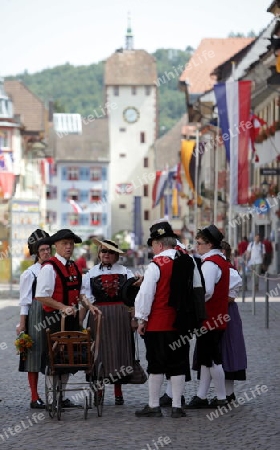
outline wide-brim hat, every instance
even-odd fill
[[[50,237],[52,243],[55,243],[61,240],[67,239],[68,240],[73,240],[75,244],[80,243],[82,243],[82,239],[77,235],[69,229],[62,229]]]
[[[171,226],[168,222],[161,222],[154,224],[150,229],[150,237],[147,242],[147,245],[150,246],[152,245],[152,241],[154,240],[158,240],[165,237],[173,237],[177,239],[178,237],[174,232]]]
[[[212,224],[207,227],[206,227],[201,230],[207,238],[208,239],[210,243],[214,244],[216,247],[221,248],[221,242],[224,238],[224,236],[214,224]]]
[[[36,255],[40,246],[43,245],[51,245],[50,237],[48,233],[41,229],[36,229],[29,237],[27,243],[28,241],[28,247],[30,255]]]
[[[107,240],[107,239],[103,241],[96,239],[98,238],[93,238],[92,241],[97,245],[102,246],[117,253],[121,254],[125,253],[120,249],[119,249],[117,244],[113,241],[111,240]]]
[[[134,307],[135,299],[139,291],[140,287],[141,286],[133,286],[133,285],[137,280],[134,276],[133,278],[129,278],[123,285],[121,289],[121,296],[122,300],[126,306],[130,307]]]

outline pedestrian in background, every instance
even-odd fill
[[[38,378],[40,370],[44,373],[42,365],[42,356],[44,336],[41,327],[35,327],[43,321],[42,305],[34,299],[37,281],[37,277],[41,268],[41,264],[48,260],[51,255],[51,247],[49,241],[49,234],[41,229],[37,229],[28,237],[28,247],[30,255],[35,257],[34,264],[22,273],[20,277],[20,285],[19,289],[20,297],[19,303],[20,309],[20,322],[16,328],[17,333],[26,332],[33,340],[32,350],[28,352],[25,360],[20,356],[19,372],[28,372],[28,378],[31,394],[30,408],[34,409],[45,409],[45,405],[38,393]]]
[[[261,274],[263,262],[264,262],[264,257],[266,252],[264,244],[260,241],[260,236],[258,233],[254,238],[253,242],[249,243],[246,253],[247,261],[248,266],[254,271],[255,271],[255,277],[254,275],[255,283],[255,290],[259,290],[259,275]]]

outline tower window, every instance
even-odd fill
[[[132,86],[131,89],[131,91],[132,95],[136,95],[137,94],[137,90],[136,86]]]
[[[148,168],[149,166],[149,161],[148,157],[145,157],[144,160],[144,168]]]
[[[151,93],[151,86],[145,86],[145,93],[148,97]]]
[[[114,96],[119,96],[119,86],[114,86],[113,88]]]
[[[145,132],[140,132],[140,143],[145,143]]]
[[[150,220],[150,214],[149,210],[145,210],[144,213],[144,220],[148,220],[146,221]]]
[[[144,197],[148,197],[149,195],[149,188],[148,184],[144,184],[146,185],[143,185],[143,195]]]
[[[124,204],[120,204],[119,207],[121,209],[126,209],[126,205]]]

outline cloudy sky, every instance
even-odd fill
[[[130,11],[135,48],[152,52],[159,48],[185,49],[189,45],[196,48],[203,37],[227,37],[231,31],[246,33],[253,30],[257,33],[268,25],[273,18],[272,14],[265,12],[273,0],[202,0],[198,1],[184,0],[174,0],[167,2],[160,0],[6,0],[0,0],[1,23],[0,28],[1,55],[0,76],[14,75],[27,70],[31,73],[68,62],[75,65],[88,65],[105,59],[113,53],[115,49],[124,46],[124,38],[127,26],[127,16]]]

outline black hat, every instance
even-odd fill
[[[140,286],[133,286],[133,285],[137,280],[137,279],[133,277],[134,278],[129,278],[123,285],[121,291],[121,296],[123,301],[125,305],[129,307],[133,307],[135,302],[136,295],[137,295],[140,288]]]
[[[171,226],[168,222],[161,222],[154,224],[150,229],[150,237],[147,242],[147,245],[150,246],[152,245],[152,241],[155,240],[166,237],[173,237],[177,239],[177,235],[173,232],[173,230]]]
[[[28,247],[30,255],[36,255],[38,251],[39,246],[44,245],[51,245],[50,238],[49,234],[43,230],[41,229],[36,229],[29,237],[27,243],[28,241]]]
[[[53,243],[57,242],[61,240],[68,239],[74,240],[74,243],[82,243],[82,239],[77,235],[74,233],[69,229],[61,229],[50,238],[52,243]]]
[[[207,227],[206,227],[201,230],[206,237],[209,241],[210,243],[214,244],[217,248],[221,248],[221,242],[224,238],[224,236],[218,229],[214,224],[212,224]]]

